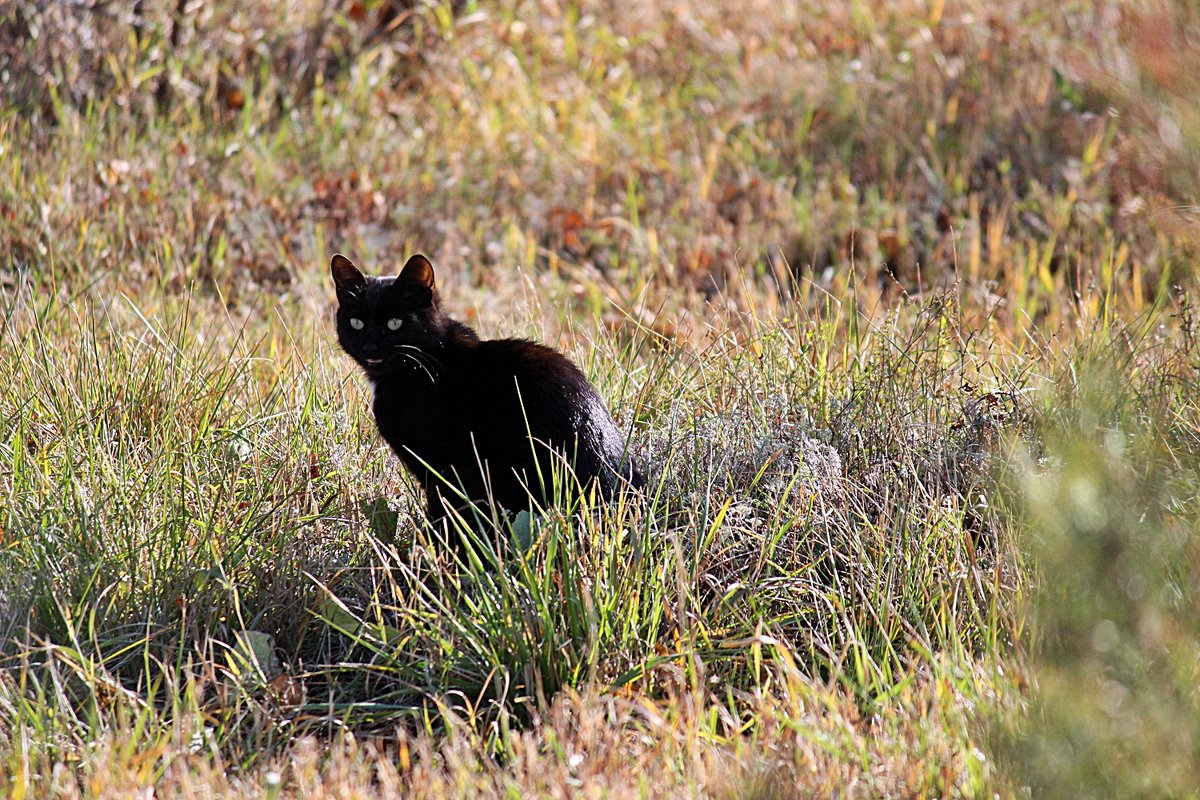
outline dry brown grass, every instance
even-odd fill
[[[524,731],[514,731],[504,759],[482,757],[487,746],[470,726],[457,721],[439,738],[408,733],[364,738],[342,737],[336,743],[306,737],[291,744],[285,756],[247,771],[230,771],[227,763],[180,740],[145,752],[109,736],[94,743],[79,771],[35,757],[27,761],[29,796],[106,798],[143,797],[151,786],[156,796],[195,797],[399,798],[542,797],[668,798],[701,796],[722,798],[883,797],[961,794],[972,781],[959,742],[969,723],[969,711],[959,690],[947,683],[919,683],[904,694],[887,720],[865,718],[850,699],[840,699],[797,675],[780,674],[780,685],[760,696],[742,734],[715,738],[702,717],[724,703],[692,692],[652,702],[644,698],[558,696],[546,715]],[[22,786],[22,778],[9,775],[9,786]]]

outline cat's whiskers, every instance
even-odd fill
[[[417,347],[409,345],[398,345],[394,349],[398,351],[413,350],[417,355],[406,352],[398,352],[401,357],[416,364],[427,376],[432,383],[436,380],[435,376],[429,368],[418,356],[429,356]],[[435,362],[433,366],[437,367],[441,365],[434,359],[430,358]]]
[[[397,346],[397,349],[411,350],[413,354],[406,354],[410,357],[415,358],[428,367],[438,370],[442,370],[443,366],[441,361],[431,353],[416,346],[404,344]]]

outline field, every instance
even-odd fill
[[[1200,797],[1200,337],[1193,307],[1200,242],[1200,12],[1191,2],[997,0],[443,2],[272,0],[9,1],[0,3],[0,787],[9,798]],[[329,257],[339,251],[384,274],[418,251],[432,258],[445,304],[486,337],[535,337],[571,355],[601,391],[651,479],[644,497],[525,516],[459,563],[429,543],[415,487],[374,429],[368,384],[336,344]]]

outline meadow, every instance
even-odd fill
[[[1193,302],[1200,243],[1200,10],[1184,0],[1036,3],[1031,0],[545,1],[540,0],[0,1],[0,787],[9,798],[591,798],[1200,797],[1200,351]],[[382,274],[422,251],[434,261],[444,303],[486,337],[535,337],[572,356],[601,391],[650,478],[645,496],[524,516],[461,561],[438,549],[421,526],[420,493],[375,431],[367,383],[336,345],[329,257],[337,251]]]

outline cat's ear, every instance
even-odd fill
[[[367,284],[364,276],[349,259],[339,253],[333,256],[331,262],[331,272],[339,296],[343,294],[356,294]]]
[[[424,255],[416,254],[408,259],[400,274],[400,279],[405,282],[425,287],[432,293],[435,288],[434,270],[429,260]]]

